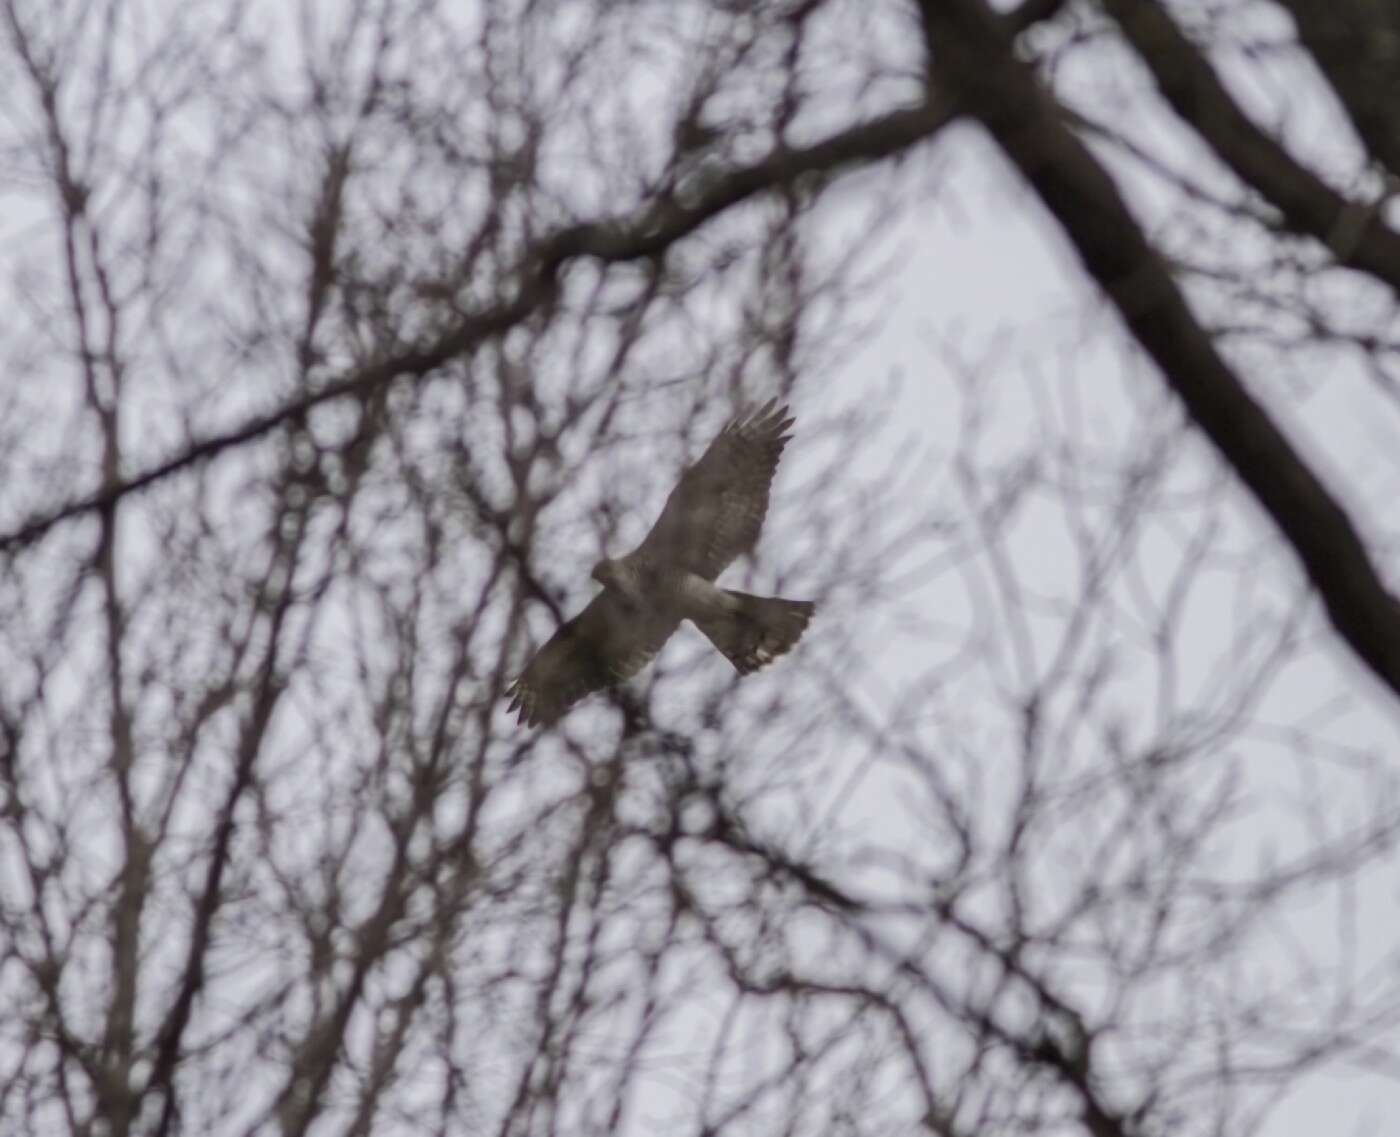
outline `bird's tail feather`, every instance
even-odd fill
[[[701,631],[742,675],[757,670],[790,650],[801,637],[814,611],[813,602],[755,596],[725,589],[725,595],[737,603],[722,612],[715,610],[693,620]]]

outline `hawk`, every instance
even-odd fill
[[[590,574],[604,589],[576,616],[560,627],[506,692],[519,721],[529,726],[554,724],[585,695],[633,677],[647,665],[684,620],[690,619],[741,675],[755,671],[794,647],[815,611],[812,602],[755,596],[715,586],[714,580],[736,557],[754,548],[768,508],[771,483],[794,419],[773,399],[761,408],[730,420],[696,464],[685,470],[648,535],[630,555],[599,561]]]

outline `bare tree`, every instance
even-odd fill
[[[1400,833],[1391,700],[1400,688],[1400,614],[1388,586],[1388,520],[1298,412],[1311,389],[1353,374],[1382,433],[1394,405],[1399,236],[1389,195],[1400,168],[1395,15],[1375,1],[922,3],[532,2],[0,2],[6,324],[0,354],[0,1131],[37,1134],[472,1133],[1287,1133],[1286,1097],[1357,1069],[1382,1082],[1400,1073],[1400,970],[1392,934],[1374,919]],[[641,537],[680,470],[735,410],[779,395],[799,418],[760,551],[727,580],[818,601],[819,620],[781,666],[741,681],[696,635],[678,635],[644,675],[538,733],[515,725],[501,696],[531,651],[588,597],[587,567]],[[966,343],[931,314],[912,380],[871,373],[870,341],[930,268],[912,243],[958,205],[958,163],[974,163],[1056,248],[1072,318],[1053,336]]]

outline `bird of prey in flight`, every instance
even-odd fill
[[[579,614],[560,627],[506,692],[522,724],[551,726],[584,696],[633,677],[653,659],[682,621],[689,618],[742,675],[757,670],[795,646],[815,610],[812,602],[755,596],[718,587],[713,582],[734,559],[755,546],[769,503],[771,482],[794,421],[776,400],[728,422],[697,463],[685,470],[645,540],[627,556],[599,561],[590,574],[604,588]]]

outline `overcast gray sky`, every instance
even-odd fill
[[[413,761],[446,734],[451,769],[405,845],[415,866],[462,828],[488,771],[485,836],[452,862],[492,885],[458,925],[432,921],[447,886],[405,887],[401,927],[423,920],[376,965],[344,1038],[365,1066],[398,991],[445,959],[466,993],[431,988],[427,1027],[402,1056],[404,1129],[462,1063],[490,1121],[531,1074],[532,1030],[565,1021],[580,1085],[603,1091],[637,1030],[624,1132],[697,1131],[809,1045],[810,1078],[746,1118],[753,1131],[827,1131],[848,1088],[868,1127],[918,1125],[920,1089],[877,1002],[782,1001],[737,991],[735,959],[882,995],[905,1010],[939,1091],[986,1077],[968,1022],[907,983],[898,962],[913,961],[1035,1038],[1033,998],[1013,983],[1002,1001],[991,948],[952,934],[934,908],[956,877],[959,912],[996,936],[1042,929],[1030,962],[1105,1035],[1095,1058],[1110,1101],[1126,1109],[1159,1078],[1172,1102],[1155,1124],[1207,1125],[1225,1037],[1238,1069],[1285,1060],[1335,1014],[1367,1039],[1318,1068],[1234,1086],[1267,1137],[1389,1132],[1400,1042],[1396,851],[1347,843],[1400,828],[1396,708],[1328,626],[1291,550],[1198,432],[1034,197],[980,130],[960,123],[833,188],[788,241],[777,200],[746,204],[708,223],[670,253],[661,299],[645,299],[647,263],[572,269],[557,307],[395,388],[355,506],[335,512],[365,405],[351,398],[315,410],[293,443],[279,429],[124,502],[117,581],[132,623],[106,622],[89,518],[6,562],[0,604],[10,635],[0,709],[25,723],[23,768],[39,805],[78,835],[57,922],[89,920],[66,995],[80,1034],[101,1038],[112,962],[106,918],[124,848],[104,636],[127,635],[141,812],[190,770],[144,917],[138,1033],[150,1047],[178,977],[207,848],[259,687],[246,662],[269,637],[279,533],[309,494],[308,551],[287,580],[305,591],[287,619],[286,686],[251,794],[237,802],[232,878],[196,1032],[214,1057],[189,1078],[230,1106],[227,1131],[265,1116],[303,1029],[341,989],[395,852],[392,811],[415,794]],[[570,61],[560,45],[585,41],[591,5],[560,6],[538,42],[503,22],[496,57],[459,50],[469,20],[419,25],[390,53],[384,107],[356,122],[378,24],[340,43],[341,7],[256,11],[237,36],[211,36],[220,6],[123,10],[123,51],[171,44],[124,78],[181,102],[168,133],[141,97],[114,127],[99,114],[101,25],[89,25],[64,106],[92,169],[98,245],[77,247],[91,343],[103,343],[102,256],[120,286],[124,475],[514,294],[513,256],[565,221],[627,210],[658,184],[701,49],[751,17],[690,8],[680,37],[662,5],[613,16],[605,47]],[[1163,109],[1120,43],[1067,40],[1071,19],[1031,42],[1060,61],[1054,80],[1228,359],[1348,508],[1392,582],[1400,407],[1389,343],[1397,331],[1394,297],[1255,225],[1253,201]],[[644,535],[674,481],[734,410],[789,385],[795,425],[761,543],[722,582],[762,593],[822,597],[818,618],[791,657],[743,681],[688,627],[633,686],[756,837],[871,903],[848,927],[702,840],[683,863],[626,842],[678,812],[692,836],[707,825],[704,802],[671,800],[674,738],[648,735],[617,790],[615,860],[587,845],[596,776],[627,751],[615,705],[595,698],[554,732],[527,736],[496,697],[557,619],[520,581],[528,572],[570,615],[597,591],[588,567]],[[5,119],[5,304],[5,527],[99,485],[105,371],[78,347],[44,118],[10,32],[3,82],[22,92]],[[1271,3],[1218,6],[1218,65],[1237,96],[1338,187],[1369,186],[1356,144]],[[909,11],[835,2],[816,29],[793,144],[910,102],[921,50]],[[776,31],[730,67],[709,112],[732,132],[676,192],[766,152],[784,58]],[[311,217],[327,183],[319,154],[340,129],[359,146],[325,318],[304,352]],[[25,960],[0,976],[6,1007],[47,1024],[25,844],[14,830],[0,846],[4,900]],[[227,664],[230,711],[182,750],[179,728]],[[788,277],[842,265],[842,285],[788,314]],[[684,938],[668,871],[719,914]],[[544,988],[553,928],[564,938],[576,1002]],[[578,864],[599,868],[595,911],[559,906]],[[516,93],[543,116],[538,154],[503,108]],[[979,856],[956,868],[952,803],[965,809]],[[326,973],[308,969],[318,924],[339,955]],[[1135,982],[1134,955],[1188,960]],[[1145,947],[1161,895],[1173,898],[1161,944]],[[540,431],[567,423],[555,449],[521,458]],[[333,1081],[348,1118],[363,1070]],[[602,1109],[573,1083],[567,1120]],[[603,942],[598,994],[579,959]],[[640,1029],[653,995],[666,1009],[654,1038]],[[619,366],[632,310],[646,316]],[[56,615],[75,579],[76,620]],[[459,674],[453,652],[483,629]]]

